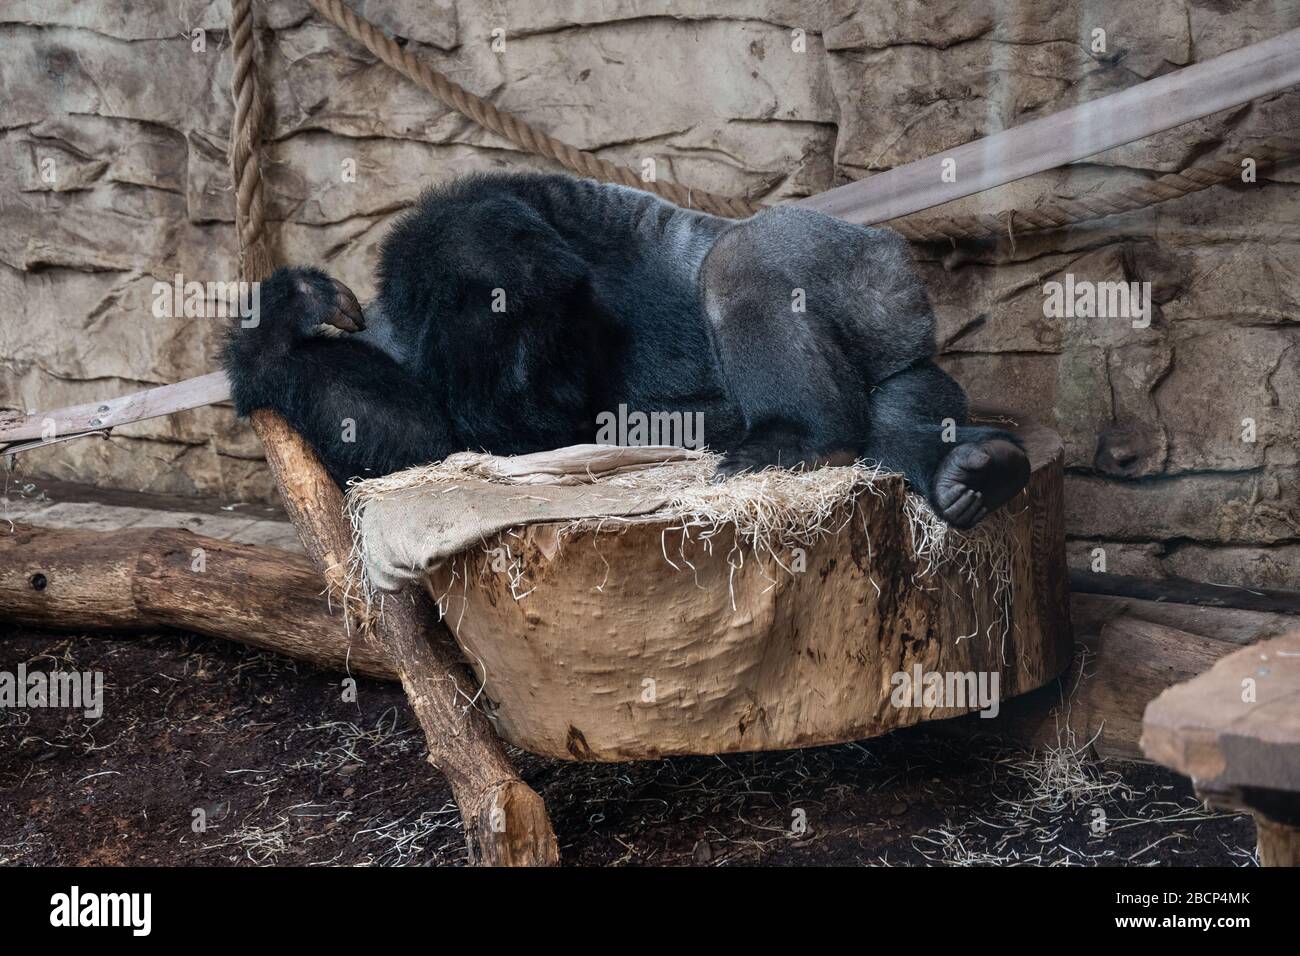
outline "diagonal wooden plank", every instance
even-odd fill
[[[87,433],[97,433],[122,425],[230,399],[230,387],[224,372],[218,371],[177,383],[149,389],[110,399],[28,415],[0,412],[0,444],[65,438]]]
[[[1300,28],[1262,42],[1255,43],[1130,88],[802,200],[799,205],[852,222],[865,224],[884,222],[1080,160],[1191,121],[1300,84]],[[951,159],[953,175],[945,181],[944,163]]]

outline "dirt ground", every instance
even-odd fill
[[[344,701],[340,676],[264,652],[194,635],[86,636],[0,629],[0,669],[103,671],[104,715],[88,721],[79,710],[0,709],[0,865],[432,865],[464,863],[459,820],[447,786],[425,761],[423,741],[397,686],[360,680],[357,701]],[[914,729],[860,744],[770,754],[678,759],[623,765],[572,765],[515,752],[522,774],[547,800],[566,864],[607,865],[867,864],[1254,865],[1254,832],[1249,818],[1204,810],[1185,780],[1158,768],[1136,764],[1088,764],[1067,748],[1036,757]]]

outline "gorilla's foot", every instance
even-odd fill
[[[1025,452],[1013,443],[1002,439],[957,445],[940,464],[935,477],[932,504],[941,518],[950,525],[959,529],[969,528],[1016,495],[1027,484],[1030,474],[1030,464]]]

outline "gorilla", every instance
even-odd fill
[[[928,296],[902,237],[782,204],[740,222],[683,209],[640,191],[555,174],[472,175],[428,192],[392,226],[381,247],[377,298],[363,310],[348,287],[315,268],[282,268],[262,284],[256,319],[233,328],[222,357],[239,415],[264,407],[278,412],[309,441],[339,485],[470,450],[514,455],[594,441],[598,414],[616,409],[703,415],[705,442],[722,456],[716,479],[766,467],[805,468],[869,458],[898,473],[952,526],[967,529],[1017,493],[1028,482],[1029,462],[1016,437],[1002,430],[966,425],[968,406],[963,389],[935,364],[934,320]]]

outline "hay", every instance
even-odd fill
[[[367,578],[361,531],[367,506],[390,495],[423,489],[430,495],[480,482],[522,486],[576,481],[612,495],[641,497],[665,502],[654,511],[635,517],[584,518],[563,523],[558,530],[560,546],[578,531],[612,531],[629,522],[669,522],[660,539],[665,562],[675,570],[691,566],[684,549],[687,539],[701,544],[709,555],[721,533],[735,531],[725,557],[733,571],[751,559],[785,573],[793,573],[786,563],[791,552],[843,531],[855,514],[853,503],[863,493],[883,498],[903,479],[872,462],[802,471],[772,468],[715,483],[710,481],[720,459],[719,455],[666,448],[652,456],[647,449],[627,450],[631,464],[612,462],[608,448],[592,455],[601,471],[583,470],[580,456],[568,451],[505,459],[477,453],[459,453],[437,463],[351,484],[346,502],[354,532],[354,548],[349,564],[349,590],[372,604],[378,594]],[[917,569],[911,584],[919,588],[934,587],[941,571],[954,571],[968,593],[990,586],[1001,618],[987,623],[986,637],[1006,640],[1015,550],[1018,546],[1009,505],[966,532],[947,526],[920,496],[907,491],[903,508]],[[506,573],[516,600],[525,600],[532,590],[506,531],[455,557],[452,578],[466,588],[475,574]],[[653,456],[677,460],[648,462]],[[677,537],[676,549],[670,549],[670,537]],[[550,467],[552,461],[564,461],[561,468]],[[445,593],[438,604],[445,613]]]

